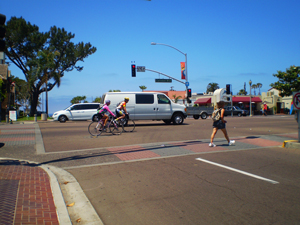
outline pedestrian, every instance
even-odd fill
[[[220,114],[220,118],[216,121],[213,122],[213,131],[211,137],[211,141],[209,145],[209,147],[216,147],[216,146],[213,142],[215,136],[218,130],[220,129],[223,133],[225,137],[228,142],[228,145],[232,145],[236,143],[235,142],[234,140],[230,140],[226,129],[226,125],[227,121],[224,120],[224,116],[225,108],[224,110],[225,102],[223,101],[221,101],[217,103],[217,111],[213,111]]]
[[[268,108],[266,103],[264,103],[263,108],[263,115],[266,116],[267,116],[267,110]]]

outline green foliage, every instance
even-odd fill
[[[239,95],[247,95],[247,92],[243,89],[242,89],[236,94]]]
[[[76,44],[70,41],[75,37],[75,34],[69,33],[63,28],[51,27],[49,32],[40,32],[39,27],[28,22],[21,18],[12,17],[7,23],[6,28],[6,48],[5,52],[8,59],[18,67],[23,73],[28,84],[28,92],[30,96],[31,109],[30,113],[31,117],[35,112],[40,94],[46,91],[51,91],[55,85],[60,86],[61,80],[65,73],[73,70],[82,71],[83,66],[76,65],[81,62],[90,55],[96,52],[96,48],[89,43],[84,44],[83,42]]]
[[[85,102],[83,103],[87,103],[86,98],[86,96],[76,96],[78,97],[74,97],[70,102],[73,104],[80,103]]]
[[[1,102],[5,99],[7,91],[5,85],[4,81],[1,79],[0,80],[0,100]]]
[[[102,102],[102,98],[100,97],[96,97],[93,102],[96,103],[101,103]]]
[[[287,68],[286,71],[287,72],[277,71],[277,74],[273,74],[273,76],[278,78],[278,81],[274,83],[273,82],[270,86],[280,91],[281,92],[280,95],[281,97],[288,96],[292,95],[293,92],[298,91],[300,90],[300,78],[299,74],[300,70],[300,67],[291,66],[288,70]]]
[[[218,89],[219,89],[219,87],[218,83],[209,83],[207,87],[207,92],[206,90],[207,93],[212,92],[213,92]]]
[[[121,92],[121,90],[109,90],[109,92]]]
[[[142,91],[146,89],[147,89],[147,87],[143,85],[138,87],[142,90]]]
[[[174,102],[177,103],[178,101],[178,99],[182,98],[182,96],[178,96],[174,95],[172,97],[174,98]]]

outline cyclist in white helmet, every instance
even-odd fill
[[[104,105],[99,109],[97,113],[98,113],[98,117],[99,121],[101,119],[104,121],[103,126],[104,128],[106,124],[109,117],[108,117],[107,113],[109,113],[114,117],[116,117],[114,113],[110,111],[109,107],[108,107],[110,104],[111,103],[110,100],[106,100]]]
[[[115,120],[117,121],[124,118],[126,114],[128,114],[127,110],[126,109],[126,104],[128,103],[129,99],[130,98],[126,97],[124,99],[124,101],[123,101],[117,106],[116,111],[117,116],[120,116]]]

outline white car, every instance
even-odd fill
[[[94,122],[97,115],[97,108],[101,107],[99,103],[77,103],[79,104],[74,104],[70,106],[64,110],[61,110],[54,113],[52,117],[53,117],[54,121],[66,122],[68,120],[94,120]]]

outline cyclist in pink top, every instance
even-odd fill
[[[103,126],[104,128],[106,124],[109,117],[108,118],[107,112],[111,114],[114,117],[116,117],[114,113],[110,111],[109,107],[108,107],[110,104],[111,103],[110,100],[106,100],[104,105],[99,109],[97,113],[98,113],[98,117],[99,121],[101,119],[104,121]]]

